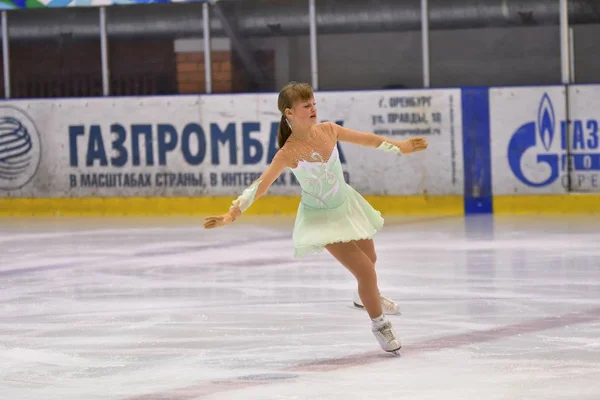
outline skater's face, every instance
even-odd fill
[[[317,122],[317,112],[316,103],[314,97],[309,98],[311,99],[297,101],[292,108],[286,110],[286,114],[287,118],[291,121],[292,125],[299,128],[304,128],[314,126]]]

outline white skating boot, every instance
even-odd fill
[[[398,355],[401,347],[401,342],[393,328],[390,321],[386,321],[383,316],[374,320],[372,330],[374,335],[378,341],[381,347],[384,351],[393,353]]]
[[[401,315],[398,304],[386,297],[382,295],[380,295],[381,302],[381,306],[384,314],[389,315]],[[353,301],[356,308],[364,309],[364,306],[358,294],[358,292],[354,292],[354,299]]]

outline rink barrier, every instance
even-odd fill
[[[493,209],[493,198],[491,185],[490,143],[489,130],[490,122],[489,99],[489,93],[487,88],[462,89],[462,119],[464,182],[464,214],[491,213]]]
[[[260,176],[277,153],[277,130],[281,118],[273,105],[277,100],[277,93],[178,96],[19,100],[4,101],[0,109],[0,127],[7,136],[0,146],[0,198],[45,200],[12,202],[10,208],[19,207],[22,213],[93,213],[97,212],[124,213],[179,213],[214,212],[212,204],[219,204],[219,212],[225,212],[234,198]],[[433,90],[392,90],[318,93],[321,122],[329,121],[358,130],[402,137],[419,132],[426,132],[437,137],[431,151],[416,157],[406,157],[348,143],[339,143],[336,155],[344,171],[344,178],[363,196],[393,196],[384,200],[375,200],[383,206],[382,212],[413,213],[416,206],[423,212],[455,213],[458,202],[462,203],[462,167],[461,102],[459,89]],[[301,189],[291,170],[286,170],[273,184],[264,198],[249,209],[251,213],[294,213],[297,209]],[[326,171],[314,170],[313,184],[318,185]],[[434,202],[428,200],[432,196],[441,196]]]
[[[320,93],[321,107],[326,115],[340,116],[338,122],[359,130],[371,131],[386,124],[390,110],[398,118],[403,111],[413,119],[396,121],[393,129],[421,129],[431,125],[429,153],[404,160],[344,146],[345,162],[351,176],[351,183],[383,214],[422,214],[455,215],[485,213],[509,214],[554,213],[600,214],[600,117],[595,113],[600,107],[600,85],[555,86],[392,91]],[[206,191],[194,191],[181,196],[180,191],[155,187],[115,190],[81,187],[75,179],[84,174],[139,171],[156,173],[159,160],[163,171],[214,174],[232,170],[255,172],[263,168],[273,140],[272,116],[265,110],[270,109],[270,95],[224,95],[212,97],[125,98],[60,100],[44,105],[45,100],[4,102],[4,119],[17,118],[29,132],[35,151],[30,155],[42,161],[28,164],[29,179],[1,182],[0,215],[205,215],[225,212],[243,187],[212,186]],[[297,212],[300,190],[289,183],[275,188],[246,211],[252,215],[272,214],[291,215]],[[187,126],[188,138],[196,132],[192,126],[199,103],[211,111],[203,116],[207,122],[216,121],[216,129],[204,127],[207,142],[205,162],[192,164],[197,154],[190,142],[180,149]],[[212,119],[223,104],[230,102],[245,105],[260,100],[261,109],[246,111],[230,120]],[[100,125],[92,125],[100,117],[103,101],[110,102],[115,119]],[[395,111],[388,101],[407,98],[417,102]],[[179,114],[171,120],[163,120],[165,100]],[[39,125],[52,132],[66,131],[65,135],[39,135]],[[141,116],[126,110],[130,101],[134,107],[145,107]],[[427,117],[438,116],[424,124],[417,116],[421,109]],[[385,171],[385,181],[372,181],[372,175]],[[144,150],[143,143],[156,143],[158,150]],[[101,149],[112,149],[124,150],[118,157]],[[112,132],[120,142],[107,141]],[[269,129],[271,138],[258,138]],[[106,167],[100,164],[107,158],[111,164]],[[371,190],[389,195],[370,195]],[[232,161],[237,147],[238,161]],[[427,97],[430,103],[418,102]],[[386,181],[394,184],[384,188]]]
[[[474,107],[463,101],[463,111],[466,116],[465,126],[474,123],[468,119],[478,119],[482,126],[478,134],[487,141],[490,150],[483,166],[473,163],[480,168],[468,169],[464,179],[478,180],[493,192],[491,211],[497,214],[600,214],[600,116],[597,111],[600,107],[600,85],[551,85],[547,86],[480,88],[475,89],[489,114],[489,121]],[[464,142],[473,142],[472,138],[465,134]],[[470,89],[464,89],[463,94],[468,93]],[[465,191],[465,200],[470,192]]]

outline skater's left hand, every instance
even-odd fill
[[[400,142],[399,147],[403,154],[409,154],[427,149],[428,143],[426,138],[411,138]]]

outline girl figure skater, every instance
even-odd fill
[[[426,139],[414,138],[402,141],[390,140],[376,134],[358,132],[330,122],[318,124],[313,90],[310,84],[291,82],[280,91],[278,99],[278,108],[282,115],[278,132],[279,150],[265,172],[236,199],[227,213],[217,216],[206,217],[204,227],[208,229],[219,227],[232,223],[269,189],[272,184],[287,167],[291,169],[301,186],[302,192],[293,232],[294,255],[298,257],[326,250],[353,274],[358,284],[359,307],[365,308],[372,322],[372,331],[383,350],[395,353],[401,348],[401,342],[385,314],[398,314],[398,306],[392,301],[382,296],[378,290],[377,277],[375,269],[376,255],[372,238],[383,226],[383,217],[361,195],[345,182],[337,148],[337,141],[343,141],[394,153],[407,154],[427,149]]]

